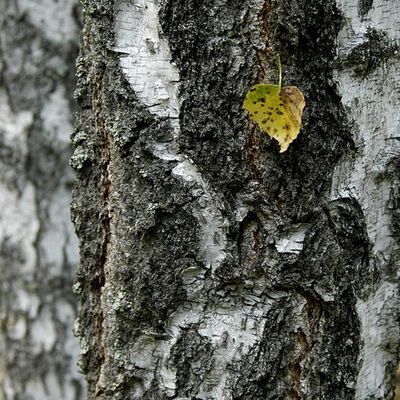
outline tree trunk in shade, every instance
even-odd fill
[[[79,3],[74,0],[58,2],[51,0],[0,0],[0,275],[0,400],[82,399],[85,395],[84,377],[78,373],[77,366],[79,343],[72,332],[77,306],[72,286],[78,258],[78,246],[69,212],[73,174],[68,164],[71,153],[69,136],[72,130],[73,93],[75,86],[74,72],[79,28]]]
[[[285,399],[394,399],[399,358],[399,172],[400,158],[399,135],[399,9],[383,0],[359,1],[309,0],[305,1],[219,0],[205,2],[174,0],[92,1],[83,1],[84,23],[77,66],[79,111],[73,136],[74,152],[71,162],[77,173],[72,205],[73,220],[80,240],[81,259],[75,286],[82,308],[75,328],[82,347],[80,366],[88,378],[88,399],[244,399],[248,400]],[[279,153],[278,145],[249,120],[241,105],[248,90],[257,82],[277,83],[276,53],[281,54],[284,85],[297,85],[306,97],[301,133],[285,153]]]

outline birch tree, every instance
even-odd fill
[[[73,277],[78,259],[78,245],[70,219],[69,206],[74,175],[68,164],[71,153],[69,137],[73,122],[72,111],[76,106],[73,101],[75,63],[79,28],[79,4],[73,0],[58,2],[51,0],[30,1],[18,0],[0,0],[0,400],[43,400],[48,399],[79,400],[85,396],[84,381],[76,366],[80,346],[72,331],[76,314],[77,302],[72,290]]]
[[[80,107],[73,137],[75,151],[71,161],[77,175],[72,204],[73,220],[79,237],[81,259],[75,286],[82,308],[75,327],[82,346],[80,365],[88,380],[88,399],[339,399],[394,399],[395,377],[399,361],[399,254],[398,250],[399,140],[399,8],[385,0],[301,0],[179,1],[175,0],[83,1],[83,6],[84,23],[76,72],[79,80],[76,94]],[[276,143],[251,122],[242,107],[244,96],[255,83],[277,83],[276,53],[280,53],[284,84],[298,86],[307,99],[300,135],[283,154]]]

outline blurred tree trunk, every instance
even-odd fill
[[[78,174],[72,204],[74,222],[80,241],[81,261],[75,286],[82,308],[76,327],[82,344],[81,366],[88,378],[90,399],[316,399],[393,399],[399,352],[399,149],[399,98],[398,13],[386,1],[309,1],[217,0],[210,2],[167,0],[103,1],[84,1],[84,17],[76,92],[80,107],[73,137],[75,151],[71,161]],[[283,59],[283,85],[296,85],[304,92],[307,103],[300,135],[283,155],[279,153],[277,144],[250,122],[240,104],[252,84],[277,81],[276,53]]]
[[[0,229],[0,399],[48,399],[79,400],[85,395],[84,380],[77,370],[79,343],[73,335],[73,326],[76,313],[76,299],[72,291],[72,284],[78,258],[78,247],[70,217],[69,208],[73,175],[68,163],[71,152],[69,136],[72,130],[73,93],[76,81],[74,75],[79,27],[79,5],[77,0],[71,0],[58,3],[52,0],[31,1],[17,0],[1,0],[0,5]]]

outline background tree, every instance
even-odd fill
[[[85,397],[84,378],[78,374],[76,365],[79,351],[79,343],[73,335],[72,329],[76,313],[76,299],[72,292],[72,282],[78,258],[78,247],[69,213],[73,174],[68,164],[71,153],[69,136],[72,130],[73,93],[76,83],[74,75],[79,27],[79,6],[76,0],[59,2],[52,0],[0,0],[0,7],[0,319],[0,399],[77,400]]]
[[[77,93],[80,109],[73,137],[75,151],[71,161],[77,173],[72,211],[80,241],[81,257],[76,286],[82,307],[77,325],[83,351],[80,363],[89,383],[88,398],[115,399],[393,399],[399,352],[398,210],[399,118],[398,10],[386,1],[282,0],[278,1],[248,0],[180,1],[176,0],[83,1],[84,24],[77,72],[79,79]],[[296,84],[307,98],[301,134],[285,153],[279,154],[277,143],[258,130],[241,107],[245,94],[255,82],[277,82],[276,53],[281,53],[284,85]]]

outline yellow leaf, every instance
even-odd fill
[[[305,101],[302,93],[296,86],[288,86],[281,88],[281,67],[278,55],[279,77],[279,85],[269,84],[258,84],[252,87],[247,94],[242,107],[247,110],[251,119],[257,123],[261,129],[279,142],[281,148],[280,153],[286,151],[289,145],[298,135],[300,130],[302,113],[305,106]]]

